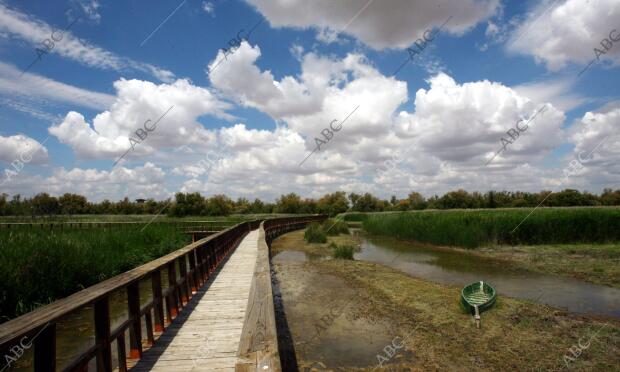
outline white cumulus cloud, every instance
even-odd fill
[[[616,45],[620,40],[620,0],[562,0],[558,2],[554,0],[545,0],[534,7],[523,22],[515,31],[513,37],[507,42],[508,50],[517,53],[533,56],[537,61],[545,63],[550,70],[556,71],[570,63],[587,64],[597,57],[595,50],[597,48],[605,53],[600,55],[600,59],[611,63],[617,66],[620,61],[620,45]],[[611,37],[617,41],[608,40],[610,48],[606,50],[600,42]]]
[[[441,0],[345,0],[341,1],[325,0],[246,0],[255,6],[269,21],[273,27],[313,28],[317,30],[319,39],[323,41],[335,41],[335,33],[343,32],[351,35],[375,49],[396,48],[404,48],[413,44],[417,38],[421,37],[425,30],[441,26],[447,20],[452,17],[444,29],[450,33],[460,35],[495,13],[499,5],[499,0],[463,0],[459,1]]]
[[[214,141],[214,135],[196,120],[200,117],[207,115],[218,118],[230,118],[224,111],[229,105],[219,100],[207,89],[195,86],[186,80],[178,80],[171,84],[156,84],[146,81],[121,79],[114,83],[117,93],[115,100],[109,108],[94,117],[91,125],[82,114],[72,111],[67,114],[63,122],[50,128],[49,132],[62,142],[71,146],[78,156],[85,158],[110,158],[121,155],[133,147],[128,156],[151,154],[156,149],[169,149],[191,144],[205,145]]]

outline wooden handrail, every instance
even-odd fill
[[[259,227],[258,252],[245,318],[237,354],[237,362],[235,368],[237,372],[262,371],[260,372],[271,371],[278,372],[282,371],[279,353],[272,284],[271,279],[270,257],[268,244],[277,236],[286,232],[302,228],[309,222],[320,221],[324,220],[327,216],[321,215],[296,219],[273,219],[262,222]]]
[[[178,314],[180,309],[187,305],[195,290],[204,284],[249,231],[260,228],[261,220],[240,223],[150,262],[85,289],[0,325],[0,352],[6,353],[22,343],[34,345],[34,371],[56,371],[56,325],[62,318],[86,306],[92,306],[95,314],[95,344],[77,355],[64,370],[69,371],[81,371],[95,357],[98,371],[112,371],[111,349],[112,342],[117,341],[119,371],[127,371],[127,362],[125,354],[125,331],[129,332],[130,350],[130,358],[136,359],[142,357],[142,341],[154,344],[153,330],[163,332],[165,328]],[[129,318],[113,330],[110,329],[110,297],[112,293],[121,290],[125,290]],[[323,218],[323,216],[277,218],[268,221],[275,226],[292,226]],[[144,279],[150,279],[152,284],[153,298],[140,308],[139,282]],[[164,269],[168,270],[168,288],[162,291],[161,274]],[[142,317],[145,318],[147,339],[143,341],[142,330]],[[177,265],[180,271],[178,280],[176,273]]]

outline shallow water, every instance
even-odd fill
[[[367,367],[371,368],[377,364],[377,355],[397,337],[404,337],[397,331],[391,330],[389,325],[381,320],[374,320],[360,314],[357,310],[364,305],[357,301],[354,290],[338,277],[319,273],[310,267],[289,259],[294,255],[302,261],[308,260],[302,252],[283,251],[279,253],[273,262],[274,272],[274,298],[278,330],[280,352],[283,370],[333,370],[339,368]]]
[[[66,367],[83,352],[94,344],[94,313],[93,306],[89,305],[83,307],[59,320],[56,326],[57,338],[57,369],[61,370]],[[128,313],[126,293],[123,289],[112,293],[109,300],[111,330],[115,330],[119,326],[128,318]],[[22,372],[34,370],[32,348],[30,348],[14,363],[2,371],[17,371]],[[142,307],[152,299],[152,290],[150,278],[140,280],[140,303]],[[117,367],[118,362],[116,341],[112,341],[112,358],[113,368]],[[168,287],[168,280],[167,269],[163,269],[161,275],[162,291]],[[129,331],[125,331],[126,354],[129,355]],[[146,328],[144,316],[142,318],[142,330],[143,338],[146,339]],[[93,370],[96,366],[94,357],[89,364],[89,370]],[[180,271],[177,263],[177,279]]]
[[[328,258],[327,257],[307,252],[293,251],[289,251],[285,250],[280,252],[272,258],[272,262],[277,263],[297,262],[316,261],[320,261]]]
[[[531,300],[567,310],[574,313],[620,317],[620,289],[588,283],[572,278],[541,274],[523,270],[508,269],[504,263],[498,260],[484,258],[457,251],[401,241],[391,238],[361,236],[361,251],[355,254],[355,259],[379,263],[402,271],[417,277],[444,284],[462,286],[482,280],[495,287],[499,295]]]
[[[337,277],[316,271],[308,262],[323,259],[307,253],[288,249],[296,248],[278,245],[277,254],[272,258],[275,305],[281,356],[284,370],[316,371],[325,370],[346,370],[358,367],[372,370],[378,363],[382,350],[397,337],[405,338],[413,330],[403,329],[393,329],[384,320],[368,318],[372,312],[356,312],[365,305],[355,300],[355,290],[348,287],[345,281]],[[361,236],[361,250],[355,254],[355,259],[378,263],[395,268],[416,277],[443,284],[461,286],[481,280],[487,281],[495,287],[500,295],[531,300],[576,313],[620,317],[620,290],[563,277],[533,273],[529,271],[510,269],[501,261],[477,256],[463,252],[406,242],[390,238]],[[388,365],[403,362],[415,362],[415,356],[409,352],[388,361]],[[332,311],[336,314],[334,321],[326,325],[322,322]]]
[[[383,264],[420,278],[443,284],[461,286],[482,280],[494,286],[499,294],[521,299],[525,299],[564,309],[573,313],[616,317],[620,318],[620,289],[594,284],[571,278],[537,273],[506,267],[505,263],[499,260],[481,257],[463,252],[384,237],[366,236],[360,235],[361,250],[354,255],[354,259]],[[317,258],[306,253],[285,250],[274,256],[273,262],[298,262],[316,260]]]

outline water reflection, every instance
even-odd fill
[[[392,267],[417,277],[444,284],[463,286],[472,282],[483,280],[493,284],[499,293],[512,297],[526,299],[565,309],[571,312],[620,317],[620,289],[593,284],[570,278],[535,273],[523,270],[510,269],[501,261],[469,254],[462,252],[405,242],[390,238],[361,236],[361,251],[355,254],[355,259],[379,263]]]
[[[56,326],[57,338],[57,368],[61,370],[66,367],[82,353],[94,345],[95,336],[94,315],[93,306],[87,305],[59,320]],[[128,317],[127,295],[124,289],[112,293],[109,298],[111,331],[113,331],[125,321]],[[32,349],[29,349],[18,361],[4,371],[34,371]],[[152,300],[152,291],[151,278],[147,277],[139,282],[140,294],[140,303],[142,307]],[[168,289],[168,274],[167,269],[162,269],[161,274],[162,291]],[[112,357],[113,367],[117,368],[117,349],[116,340],[112,344]],[[129,332],[125,331],[126,354],[129,355]],[[142,329],[143,339],[146,339],[146,328],[144,316],[142,318]],[[94,358],[89,364],[89,371],[96,367]],[[176,277],[181,278],[177,260]]]
[[[314,254],[309,252],[293,251],[281,251],[272,258],[273,263],[301,262],[314,261],[319,261],[329,259],[329,257],[323,256],[318,254]]]

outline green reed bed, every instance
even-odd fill
[[[338,259],[354,260],[354,257],[355,247],[351,245],[339,245],[332,242],[329,246],[332,250],[333,258]]]
[[[505,244],[510,245],[562,244],[567,243],[603,243],[620,241],[620,208],[540,208],[533,212],[513,233],[513,231],[533,209],[525,209],[427,211],[379,214],[369,214],[363,223],[363,229],[373,234],[387,235],[403,239],[408,239],[440,245],[459,246],[473,248],[482,246],[501,245]]]
[[[349,234],[349,230],[347,225],[344,221],[336,219],[326,219],[322,224],[315,222],[309,224],[306,229],[304,233],[304,238],[307,242],[312,243],[319,243],[319,244],[327,242],[327,236],[337,236],[341,234]]]
[[[304,233],[304,239],[309,243],[327,243],[327,235],[323,229],[322,225],[316,222],[313,222],[309,224]]]
[[[66,229],[62,231],[24,228],[0,231],[0,322],[28,312],[39,306],[67,296],[75,292],[143,264],[180,248],[189,243],[189,238],[176,228],[164,225],[151,225],[142,232],[143,225],[111,229]]]
[[[346,212],[348,213],[344,213],[341,215],[344,221],[351,222],[361,222],[365,220],[369,214],[370,213],[352,212]]]
[[[330,236],[336,236],[340,234],[349,234],[348,224],[344,221],[339,219],[328,219],[323,222],[322,227],[326,234]]]

